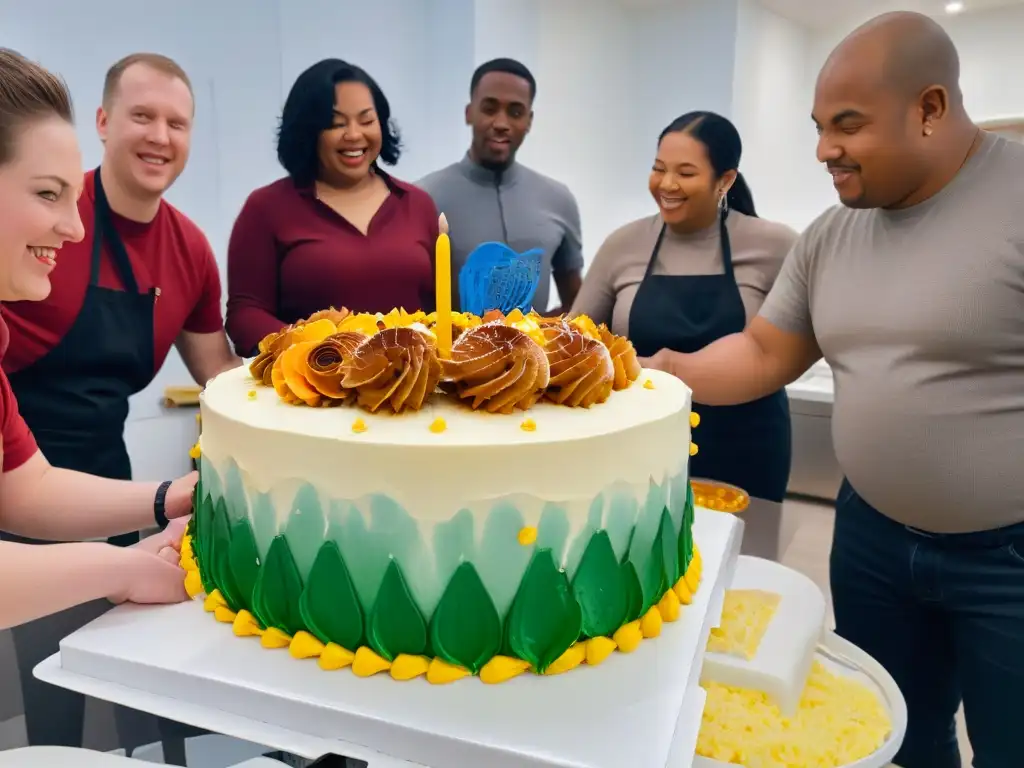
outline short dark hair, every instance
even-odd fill
[[[313,65],[300,74],[290,90],[283,109],[277,136],[277,153],[279,161],[292,179],[301,186],[312,185],[317,178],[319,166],[317,147],[319,135],[334,124],[335,86],[342,82],[360,82],[369,89],[382,130],[382,144],[379,159],[389,165],[396,165],[402,149],[399,132],[391,119],[390,105],[376,81],[360,67],[338,59],[325,59]]]
[[[144,52],[130,54],[122,58],[113,64],[106,73],[103,90],[102,103],[105,109],[109,108],[114,99],[124,73],[132,66],[138,64],[147,66],[170,77],[180,79],[188,88],[194,99],[193,87],[190,79],[182,67],[174,60],[161,54]]]
[[[15,139],[26,122],[55,116],[73,124],[73,111],[71,98],[66,84],[62,78],[10,49],[0,47],[0,166],[9,162],[15,154]]]
[[[535,99],[537,87],[535,78],[529,69],[519,61],[509,58],[496,58],[480,65],[474,72],[471,80],[470,91],[470,97],[473,97],[480,82],[485,75],[496,72],[510,74],[522,78],[529,84],[531,101]]]
[[[659,144],[669,133],[686,133],[704,145],[713,171],[719,178],[728,171],[737,171],[737,177],[729,191],[726,200],[730,208],[748,216],[757,217],[756,210],[750,189],[738,168],[742,153],[742,143],[738,130],[730,120],[716,113],[705,111],[694,111],[678,117],[663,130],[659,136]]]

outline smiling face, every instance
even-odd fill
[[[533,116],[530,83],[524,78],[505,72],[489,72],[481,78],[466,109],[466,123],[472,127],[473,135],[470,154],[474,161],[492,169],[500,169],[510,166],[532,125]]]
[[[318,157],[321,168],[321,180],[336,186],[348,186],[366,179],[381,150],[383,138],[382,128],[370,89],[362,82],[344,82],[336,84],[333,121],[332,126],[320,134],[318,141]]]
[[[104,146],[103,164],[105,172],[110,171],[127,193],[141,200],[159,198],[183,172],[189,156],[194,108],[194,101],[188,85],[179,78],[142,63],[130,65],[122,74],[118,86],[109,103],[97,111],[97,129]]]
[[[847,55],[826,64],[818,79],[812,116],[819,134],[817,157],[830,173],[842,204],[852,208],[884,208],[897,207],[923,184],[928,173],[920,106],[894,88],[886,87],[880,72],[872,73],[871,68]]]
[[[662,218],[669,227],[680,230],[693,230],[709,226],[715,221],[722,197],[726,193],[735,179],[736,171],[728,171],[719,178],[715,174],[704,145],[688,133],[678,131],[666,134],[659,144],[657,155],[649,179],[649,189],[659,208]]]
[[[67,241],[78,242],[84,237],[84,230],[77,203],[83,184],[82,160],[74,128],[59,116],[28,121],[16,132],[11,160],[0,168],[0,301],[43,300],[51,293],[50,275],[57,263],[59,249]]]

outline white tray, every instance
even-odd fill
[[[737,557],[743,524],[733,516],[698,510],[693,531],[704,561],[704,581],[680,622],[665,625],[662,636],[628,655],[616,654],[598,667],[544,679],[526,675],[499,686],[486,686],[471,678],[448,686],[431,686],[420,680],[400,684],[384,676],[361,679],[346,671],[325,674],[312,661],[298,662],[285,653],[263,650],[258,642],[236,638],[228,625],[218,624],[196,604],[161,607],[124,606],[107,614],[62,642],[60,654],[37,667],[36,676],[58,685],[200,727],[313,758],[332,752],[372,762],[383,757],[439,768],[486,765],[490,768],[618,768],[624,765],[657,768],[667,764],[687,690],[699,677],[701,658],[710,628],[717,623],[723,594]],[[686,745],[691,761],[695,740]]]

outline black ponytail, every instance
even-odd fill
[[[742,174],[737,171],[736,178],[728,193],[726,198],[729,209],[751,217],[757,217],[751,191]]]
[[[730,209],[752,217],[757,217],[751,190],[738,170],[742,152],[742,144],[738,131],[730,120],[713,112],[703,111],[695,111],[684,115],[674,120],[659,136],[659,144],[664,137],[670,133],[683,132],[702,142],[707,152],[708,158],[717,178],[730,171],[736,171],[737,176],[725,199]]]

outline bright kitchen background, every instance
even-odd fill
[[[919,10],[934,14],[949,30],[961,52],[967,107],[978,121],[1024,115],[1024,2],[968,0],[948,14],[943,0],[0,0],[0,44],[20,50],[66,76],[78,106],[79,132],[88,166],[98,164],[101,149],[92,124],[106,68],[121,55],[147,49],[175,57],[191,75],[197,92],[197,117],[190,165],[168,196],[207,232],[222,266],[232,222],[249,191],[282,175],[274,154],[274,132],[282,102],[294,78],[312,62],[329,55],[353,60],[383,85],[407,144],[396,175],[411,181],[462,156],[470,137],[462,119],[472,68],[486,59],[504,55],[522,59],[538,77],[535,127],[521,152],[522,161],[570,185],[582,210],[584,246],[589,261],[605,236],[622,223],[653,211],[645,186],[657,134],[673,117],[695,108],[718,111],[734,119],[746,142],[743,166],[762,214],[802,229],[836,199],[827,176],[814,161],[815,135],[809,118],[813,80],[828,51],[858,23],[883,10]],[[174,352],[152,388],[135,397],[126,435],[138,479],[163,479],[187,470],[186,449],[195,438],[194,412],[161,408],[165,386],[190,383]],[[827,444],[828,385],[793,393]],[[18,713],[5,672],[5,637],[0,633],[0,745],[5,721]]]

